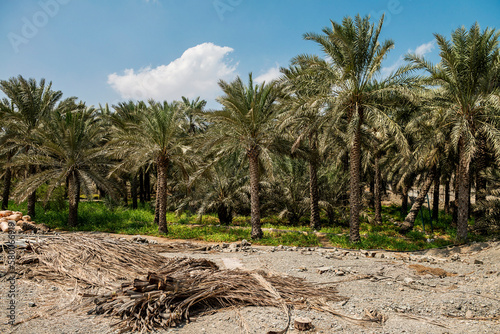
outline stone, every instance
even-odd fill
[[[405,277],[403,281],[405,281],[403,282],[407,284],[411,284],[415,281],[413,279],[409,277]]]
[[[241,246],[244,247],[251,246],[251,243],[249,242],[245,239],[244,238],[241,242]]]
[[[474,260],[474,264],[482,265],[483,263],[483,261],[476,259]]]
[[[469,319],[473,318],[473,312],[471,310],[467,310],[465,316],[468,320]]]
[[[239,248],[240,247],[240,243],[234,242],[236,243],[232,243],[229,245],[229,249],[231,250],[235,250]]]
[[[30,307],[36,307],[37,306],[36,303],[32,302],[29,302],[28,305]]]
[[[320,267],[316,269],[316,272],[320,274],[322,274],[326,272],[332,271],[333,269],[333,267],[329,266],[322,266],[324,267]]]
[[[139,235],[136,235],[132,237],[131,240],[137,243],[142,243],[146,244],[149,243],[148,239],[146,239],[146,238]]]

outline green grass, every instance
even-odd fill
[[[426,234],[423,233],[420,213],[417,218],[414,230],[402,237],[395,222],[402,220],[399,207],[395,206],[383,207],[383,222],[378,225],[370,224],[365,216],[361,220],[360,226],[361,242],[353,244],[348,241],[349,230],[347,221],[340,221],[330,225],[324,216],[320,232],[327,233],[330,243],[338,247],[360,249],[381,249],[405,251],[411,251],[452,245],[457,232],[451,225],[451,217],[441,212],[438,222],[433,223],[433,231],[430,235],[430,225],[426,224]],[[157,225],[153,224],[154,210],[147,204],[135,210],[125,208],[116,203],[101,201],[88,202],[82,201],[79,207],[79,228],[72,228],[67,226],[68,209],[64,202],[54,202],[44,207],[39,202],[36,209],[37,215],[34,220],[39,223],[44,223],[54,229],[73,231],[97,231],[124,234],[138,234],[159,236]],[[216,214],[202,215],[201,220],[197,214],[183,213],[179,215],[169,212],[167,218],[169,233],[163,237],[171,239],[184,239],[201,240],[209,242],[234,242],[251,238],[250,218],[243,216],[234,217],[232,228],[220,225]],[[306,220],[294,225],[276,216],[262,217],[262,227],[295,232],[264,232],[263,238],[252,243],[262,245],[282,245],[304,247],[322,246],[315,234],[302,232],[312,232]],[[26,203],[18,205],[13,203],[8,206],[12,210],[27,212]],[[471,241],[483,241],[485,238],[471,233],[469,237]],[[423,215],[428,219],[430,213],[426,210]],[[426,242],[429,237],[434,242]],[[374,215],[368,211],[368,215]]]

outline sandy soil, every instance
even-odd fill
[[[476,243],[464,246],[409,253],[374,251],[354,251],[339,249],[272,247],[239,247],[235,244],[225,248],[204,244],[206,251],[185,251],[174,253],[163,253],[167,257],[185,257],[206,258],[212,260],[222,268],[251,270],[260,269],[283,275],[302,277],[317,284],[334,285],[342,296],[349,297],[347,301],[331,304],[332,308],[342,315],[360,319],[369,311],[375,311],[387,320],[382,324],[368,323],[363,326],[342,317],[309,309],[292,311],[292,320],[297,317],[309,317],[314,327],[310,333],[500,333],[500,241],[485,243]],[[47,315],[47,308],[52,305],[56,309],[71,304],[76,292],[73,287],[59,287],[49,282],[21,279],[16,282],[18,292],[16,321],[24,321],[16,326],[6,325],[8,282],[1,280],[0,333],[116,333],[111,325],[117,320],[98,316],[89,316],[78,310],[74,312],[67,308],[52,315]],[[281,310],[261,307],[246,307],[229,309],[196,318],[180,327],[157,331],[161,333],[197,334],[202,333],[266,333],[271,330],[285,329],[287,319]],[[290,328],[288,333],[299,333],[297,329]],[[146,237],[161,243],[164,239]]]

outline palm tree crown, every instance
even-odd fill
[[[239,76],[231,84],[221,80],[219,84],[225,94],[216,100],[225,107],[219,111],[208,112],[204,114],[211,126],[207,135],[209,139],[207,142],[217,154],[240,153],[245,153],[249,160],[251,191],[251,206],[252,238],[258,238],[263,237],[260,225],[259,184],[260,173],[259,160],[264,167],[271,169],[270,149],[276,137],[275,128],[277,115],[279,110],[275,102],[278,96],[278,89],[275,83],[263,83],[254,86],[252,74],[249,74],[248,85],[245,85]]]

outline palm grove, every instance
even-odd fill
[[[247,81],[239,77],[231,82],[219,81],[222,94],[217,100],[222,106],[220,110],[205,110],[205,100],[155,101],[122,102],[112,106],[90,107],[73,97],[65,99],[44,80],[26,79],[21,76],[1,81],[0,88],[6,96],[0,103],[1,123],[2,208],[7,209],[10,197],[28,203],[28,215],[36,216],[35,202],[49,200],[54,192],[64,189],[69,205],[68,226],[78,226],[78,206],[82,193],[90,197],[96,191],[113,198],[132,198],[132,203],[153,201],[159,232],[168,233],[166,212],[177,210],[201,214],[215,212],[222,224],[230,224],[235,214],[251,215],[252,238],[262,238],[261,215],[277,214],[294,224],[309,217],[310,228],[319,229],[321,212],[331,225],[348,219],[351,243],[359,241],[360,217],[366,208],[367,192],[374,210],[373,224],[382,223],[381,204],[382,193],[388,188],[401,197],[404,221],[397,222],[403,235],[413,229],[416,217],[428,192],[434,191],[433,216],[438,217],[440,187],[445,189],[444,211],[454,213],[458,241],[467,241],[468,221],[474,216],[476,225],[487,229],[498,225],[500,169],[500,61],[498,41],[500,33],[492,29],[481,30],[478,24],[453,31],[450,38],[435,34],[441,62],[434,64],[416,54],[405,55],[406,63],[388,76],[381,76],[382,63],[395,44],[390,40],[380,40],[383,18],[375,23],[359,15],[354,18],[346,17],[340,22],[333,22],[320,33],[305,33],[304,38],[320,46],[322,55],[297,55],[276,81],[256,84],[250,74]],[[407,208],[410,189],[417,190],[412,206]],[[46,188],[43,198],[37,199],[37,188]],[[475,205],[471,206],[471,196],[475,196]]]

